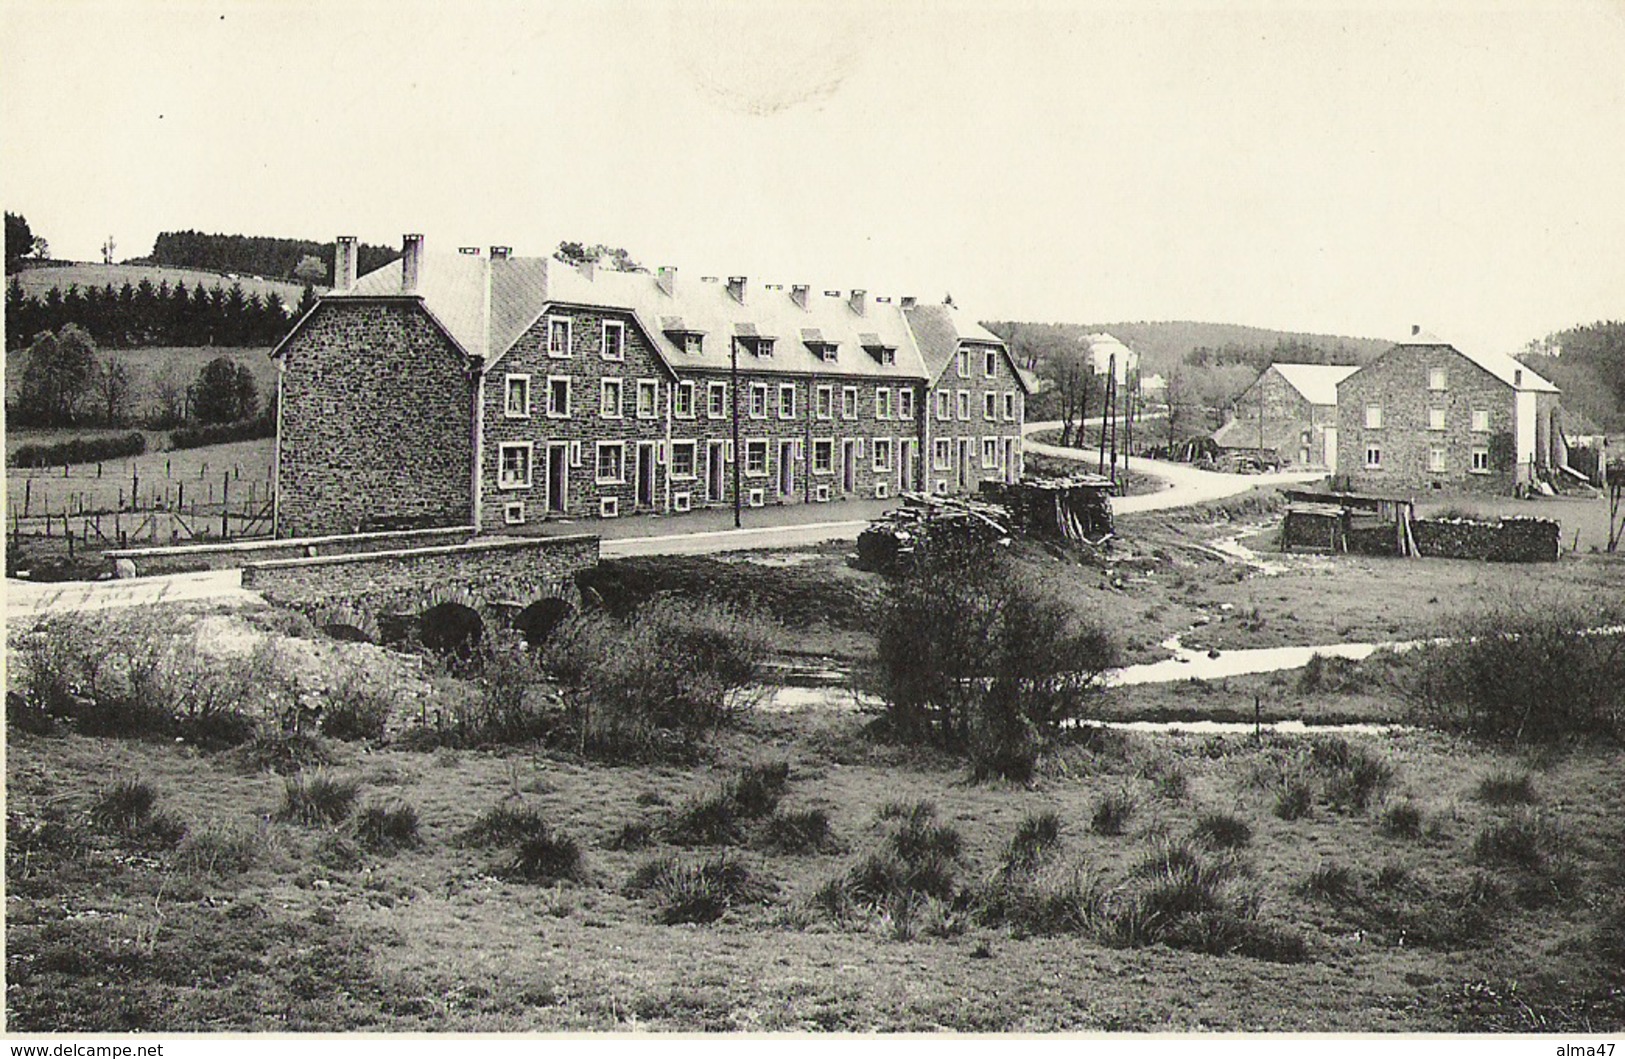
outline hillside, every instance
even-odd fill
[[[1072,324],[1039,324],[999,322],[988,323],[990,329],[1008,338],[1010,328],[1050,328],[1066,336],[1080,338],[1088,333],[1106,332],[1112,334],[1141,355],[1142,374],[1165,373],[1197,348],[1221,350],[1227,347],[1255,350],[1269,349],[1280,344],[1311,347],[1321,352],[1329,362],[1365,363],[1391,347],[1392,341],[1380,339],[1294,332],[1233,324],[1184,321],[1151,321]]]
[[[44,297],[53,286],[66,293],[70,286],[76,285],[82,289],[112,285],[117,291],[127,282],[134,286],[146,278],[155,287],[166,281],[172,289],[178,284],[194,287],[201,283],[205,289],[240,283],[245,295],[258,294],[263,298],[269,292],[276,292],[288,306],[298,304],[304,287],[296,282],[267,279],[245,274],[233,274],[153,265],[70,262],[27,268],[13,274],[26,296]]]

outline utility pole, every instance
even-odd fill
[[[1131,369],[1126,398],[1126,408],[1125,441],[1123,452],[1123,470],[1125,482],[1125,489],[1129,473],[1129,459],[1132,448],[1133,431],[1139,385],[1139,376],[1137,362]]]
[[[1115,390],[1114,385],[1116,356],[1114,352],[1109,355],[1107,377],[1105,387],[1105,397],[1101,428],[1097,471],[1102,475],[1106,475],[1107,433],[1107,425],[1112,416],[1115,398]],[[1115,466],[1115,451],[1112,459]]]
[[[739,339],[734,337],[731,343],[731,360],[730,385],[732,408],[732,454],[733,502],[734,524],[736,529],[742,527],[741,512],[741,479],[740,466],[744,456],[740,444],[738,365]]]
[[[1265,376],[1270,368],[1266,367],[1264,374],[1261,374],[1258,384],[1259,396],[1259,445],[1258,443],[1260,465],[1261,469],[1264,458],[1265,438],[1265,409],[1264,390]]]

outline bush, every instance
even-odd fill
[[[340,778],[321,771],[307,775],[304,771],[286,778],[283,804],[277,814],[279,819],[311,825],[334,824],[344,820],[353,811],[359,792],[359,782],[352,778]]]
[[[1064,725],[1081,717],[1104,672],[1118,662],[1118,650],[1102,628],[1082,621],[1065,601],[1042,591],[1014,571],[997,548],[970,546],[934,548],[929,562],[909,578],[892,583],[878,625],[876,651],[888,726],[899,739],[929,743],[970,758],[973,776],[1029,779],[1044,743],[1057,737]]]
[[[1419,838],[1422,834],[1423,815],[1421,809],[1412,802],[1406,801],[1391,806],[1384,812],[1381,825],[1383,833],[1389,837],[1412,839]]]
[[[239,421],[192,427],[178,428],[170,432],[170,445],[172,449],[181,450],[274,437],[276,432],[275,418],[260,416]]]
[[[369,804],[357,815],[355,826],[357,839],[364,848],[377,852],[390,852],[417,847],[420,843],[418,814],[413,806],[403,801],[396,801],[387,805],[376,803]]]
[[[125,459],[143,455],[147,450],[147,437],[138,431],[109,437],[75,438],[62,442],[46,444],[27,444],[18,446],[10,455],[8,462],[12,466],[24,468],[37,468]]]
[[[1549,743],[1573,737],[1625,740],[1625,683],[1617,678],[1625,664],[1625,601],[1601,598],[1576,603],[1508,602],[1467,618],[1445,632],[1450,642],[1431,643],[1404,654],[1408,663],[1404,688],[1424,724],[1506,744]]]
[[[771,881],[761,878],[742,862],[723,854],[702,861],[668,857],[647,862],[636,871],[626,887],[628,894],[653,896],[657,921],[666,924],[715,922],[734,906],[766,900],[778,889]]]
[[[616,758],[635,757],[662,750],[675,740],[678,749],[688,750],[729,722],[748,702],[748,692],[757,682],[771,642],[760,620],[717,605],[661,597],[644,605],[624,622],[601,612],[576,616],[563,623],[548,640],[541,655],[546,666],[566,690],[570,719],[580,751]]]
[[[385,735],[388,722],[395,708],[396,691],[385,678],[380,678],[359,664],[351,664],[344,667],[326,694],[319,721],[320,730],[325,735],[345,741],[381,741]]]
[[[1478,800],[1487,804],[1500,806],[1520,804],[1531,804],[1539,800],[1533,785],[1533,777],[1528,773],[1514,773],[1502,769],[1483,776],[1477,785],[1475,795]]]
[[[1021,821],[1006,850],[1004,864],[1007,871],[1031,869],[1060,847],[1060,835],[1061,823],[1058,813],[1051,811],[1030,813]]]
[[[420,748],[461,748],[524,744],[561,737],[563,714],[547,696],[546,675],[519,635],[505,630],[488,630],[462,657],[451,651],[438,659],[444,669],[431,677],[431,704],[425,703],[410,725],[396,740],[403,745]],[[383,700],[394,698],[387,684],[376,689],[376,695]]]
[[[1122,835],[1135,808],[1135,802],[1131,794],[1125,790],[1120,790],[1104,796],[1097,802],[1092,815],[1091,824],[1096,833],[1109,836]]]
[[[1228,813],[1211,812],[1202,814],[1193,830],[1193,836],[1200,842],[1212,849],[1238,849],[1249,845],[1252,839],[1252,826],[1238,817]]]

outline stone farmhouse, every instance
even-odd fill
[[[1216,443],[1223,449],[1274,452],[1283,467],[1336,470],[1337,464],[1337,385],[1356,370],[1354,366],[1278,363],[1270,365],[1236,400],[1234,418],[1213,435]]]
[[[1506,354],[1467,353],[1427,332],[1414,328],[1411,336],[1337,384],[1338,483],[1355,491],[1388,496],[1422,490],[1508,494],[1528,489],[1563,463],[1561,433],[1555,429],[1559,392],[1554,385]]]
[[[672,267],[637,274],[514,256],[504,247],[428,256],[421,236],[408,235],[399,261],[357,278],[355,238],[338,239],[335,286],[271,353],[279,365],[275,532],[280,537],[415,527],[472,525],[487,532],[534,533],[549,519],[603,518],[734,505],[751,506],[892,497],[900,490],[973,493],[983,479],[1014,481],[1021,475],[1024,402],[1034,385],[1000,340],[953,306],[783,285],[752,285],[745,277],[680,279]]]

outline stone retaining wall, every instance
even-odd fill
[[[473,536],[472,526],[217,543],[160,547],[117,549],[103,553],[112,565],[116,577],[148,576],[241,567],[246,564],[274,560],[344,555],[395,550],[413,547],[464,543]]]

